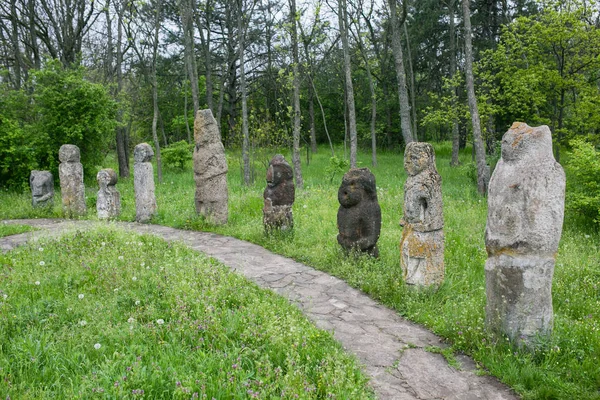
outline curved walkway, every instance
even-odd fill
[[[205,232],[187,231],[156,225],[145,225],[134,223],[110,222],[115,226],[126,228],[139,233],[155,235],[169,241],[179,241],[196,250],[213,257],[263,287],[273,290],[298,305],[309,318],[320,328],[333,332],[334,336],[346,350],[356,355],[371,378],[371,383],[380,399],[414,400],[441,399],[470,400],[479,399],[494,400],[518,398],[511,390],[491,376],[477,376],[474,362],[466,356],[459,356],[460,369],[451,368],[442,355],[429,352],[424,349],[429,346],[445,347],[441,339],[429,331],[400,317],[393,311],[377,303],[366,295],[350,286],[341,280],[290,259],[273,253],[257,245],[233,238]],[[74,221],[43,219],[1,221],[5,224],[20,224],[33,226],[41,230],[0,238],[0,249],[5,252],[41,236],[58,236],[69,230],[87,228],[102,223],[90,221]]]

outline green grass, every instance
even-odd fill
[[[442,187],[444,204],[446,278],[439,290],[414,291],[404,285],[399,260],[400,220],[403,202],[403,185],[406,178],[401,154],[381,151],[378,156],[379,167],[371,169],[377,178],[378,196],[382,211],[382,232],[378,243],[380,259],[345,257],[336,242],[337,191],[343,174],[336,173],[331,184],[326,171],[329,164],[329,150],[323,147],[307,166],[303,155],[304,191],[298,191],[294,208],[294,233],[287,235],[265,236],[262,225],[262,193],[264,189],[264,160],[255,163],[258,179],[252,186],[242,186],[239,152],[228,152],[229,223],[222,227],[213,227],[194,214],[194,182],[190,163],[184,172],[166,169],[164,183],[157,185],[158,215],[153,222],[181,228],[212,231],[248,240],[342,278],[408,319],[422,324],[448,340],[453,351],[467,353],[474,357],[481,369],[499,377],[527,399],[600,399],[600,235],[595,231],[583,231],[576,216],[567,215],[557,259],[553,286],[555,319],[554,335],[533,353],[513,348],[508,342],[491,337],[484,329],[485,288],[484,267],[486,256],[483,234],[487,215],[486,200],[478,195],[469,174],[470,148],[461,153],[462,167],[450,168],[450,143],[435,144],[438,169],[443,179]],[[0,218],[30,217],[29,194],[11,195],[10,206],[0,194]],[[123,198],[123,220],[133,220],[135,215],[132,178],[119,180],[118,186]],[[358,158],[362,166],[370,166],[370,154],[361,151]],[[95,210],[90,207],[89,218],[95,219]],[[104,167],[116,167],[111,158]],[[89,198],[95,197],[94,189],[88,189]],[[284,153],[286,159],[291,160],[289,153]]]
[[[314,327],[297,308],[268,290],[261,289],[217,262],[178,244],[170,244],[151,236],[140,236],[108,227],[101,227],[85,233],[78,232],[57,240],[43,240],[0,256],[0,391],[3,397],[19,399],[84,398],[205,398],[212,399],[275,398],[293,399],[323,398],[360,399],[373,397],[354,359],[345,353],[331,335]]]
[[[28,232],[33,230],[35,229],[27,225],[22,225],[4,224],[0,223],[0,237],[8,236]]]

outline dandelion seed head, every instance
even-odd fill
[[[163,319],[159,319],[156,321],[158,325],[160,325],[164,324],[164,320]]]
[[[119,260],[123,260],[125,258],[122,256],[123,255],[119,256],[118,257]]]
[[[84,294],[79,294],[78,297],[80,300],[84,298]]]
[[[45,251],[44,250],[44,248],[40,247],[38,250],[41,252]]]
[[[130,317],[130,319],[129,317],[127,321],[129,324],[133,324],[135,322],[134,318]]]
[[[40,285],[40,281],[35,281],[35,285]]]
[[[135,303],[136,306],[140,305],[140,301],[138,300],[136,300]]]
[[[94,343],[94,347],[97,351],[98,350],[101,348],[101,344],[100,343],[96,343],[95,345]]]
[[[44,261],[40,261],[39,264],[40,266],[44,266],[45,264],[45,262]]]
[[[135,276],[133,276],[132,279],[133,281],[137,281],[137,277]]]
[[[79,325],[81,326],[85,326],[87,325],[87,321],[83,320],[81,320],[80,322],[79,320]]]

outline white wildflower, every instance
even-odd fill
[[[85,326],[87,325],[87,321],[83,320],[81,320],[80,322],[79,320],[79,325],[81,326]]]
[[[139,306],[140,305],[140,301],[138,300],[136,300],[135,303],[136,306]]]
[[[98,350],[101,348],[101,344],[100,343],[96,343],[95,345],[94,343],[94,347],[97,351]]]
[[[40,281],[35,281],[35,285],[40,285]]]
[[[38,250],[41,252],[45,251],[44,250],[44,248],[40,247]]]
[[[123,260],[125,258],[122,256],[118,256],[119,261],[120,260]]]
[[[130,317],[127,321],[129,324],[133,324],[135,322],[134,318]]]
[[[79,294],[78,297],[80,300],[84,298],[84,294]]]
[[[133,276],[132,279],[133,281],[137,281],[137,277],[135,276]]]
[[[159,325],[160,325],[164,324],[164,320],[163,319],[159,319],[155,322]]]
[[[44,261],[40,261],[39,264],[40,266],[44,266],[45,264],[45,262]]]

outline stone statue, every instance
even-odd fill
[[[136,221],[144,223],[149,221],[157,213],[157,207],[155,193],[155,187],[153,169],[151,161],[154,155],[152,147],[146,143],[140,143],[134,147],[134,184],[136,211]]]
[[[295,198],[295,188],[293,178],[293,170],[281,154],[278,154],[271,159],[266,175],[267,185],[264,192],[263,224],[267,232],[275,229],[279,229],[283,231],[293,228],[293,219],[292,208]]]
[[[381,228],[381,210],[378,203],[375,177],[368,168],[351,168],[344,176],[338,192],[338,200],[340,204],[337,215],[337,224],[339,232],[337,239],[339,244],[347,251],[356,250],[378,257],[377,243]]]
[[[227,176],[228,167],[219,129],[210,109],[198,111],[195,118],[194,129],[195,148],[193,156],[194,164],[194,177],[196,184],[195,200],[196,212],[204,216],[214,224],[226,224],[228,219],[228,199]]]
[[[83,167],[80,161],[80,150],[76,145],[66,144],[60,147],[59,152],[59,173],[63,210],[67,216],[82,216],[87,213],[87,209],[85,201],[85,189],[83,181]]]
[[[488,213],[485,240],[488,257],[485,266],[487,303],[486,308],[486,325],[492,331],[505,334],[514,340],[522,339],[518,344],[530,345],[532,337],[550,335],[553,325],[553,313],[551,289],[556,254],[561,234],[564,215],[565,175],[562,168],[553,157],[551,132],[547,126],[531,127],[524,123],[515,122],[502,137],[501,157],[490,180],[488,195]]]
[[[53,206],[54,200],[54,183],[52,174],[48,171],[44,171],[32,170],[30,176],[30,186],[32,194],[32,203],[33,207],[49,207]]]
[[[97,179],[99,186],[99,190],[97,196],[97,201],[96,205],[98,218],[103,219],[115,218],[119,215],[121,206],[120,201],[120,194],[115,186],[118,180],[116,172],[112,169],[103,169],[97,173]]]
[[[443,208],[441,188],[441,178],[435,166],[435,156],[433,147],[429,143],[421,142],[412,142],[406,146],[404,160],[404,167],[408,175],[404,188],[404,212],[400,224],[404,228],[400,244],[401,262],[405,282],[412,285],[423,286],[440,285],[444,277],[444,255]]]

